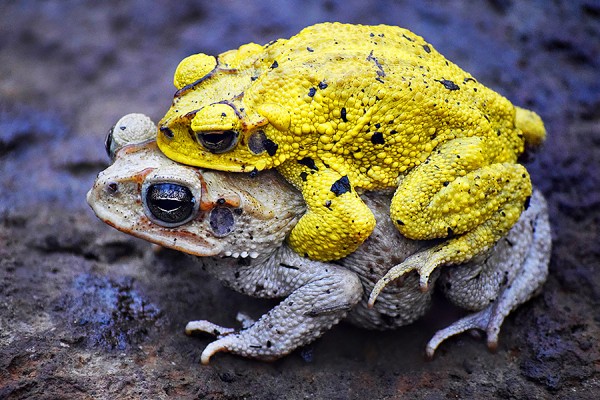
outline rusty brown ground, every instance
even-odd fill
[[[358,398],[518,398],[600,398],[600,4],[596,1],[522,1],[500,0],[455,2],[345,1],[218,2],[164,1],[4,1],[0,7],[0,399],[103,398],[207,398],[211,399]],[[189,319],[206,318],[231,326],[239,309],[256,316],[273,304],[230,292],[205,276],[183,256],[167,251],[156,253],[147,244],[117,232],[97,221],[83,199],[97,172],[107,165],[102,142],[107,128],[126,112],[145,112],[157,120],[168,108],[173,90],[171,76],[180,58],[199,51],[215,54],[250,41],[261,43],[296,33],[301,27],[325,20],[401,25],[419,33],[449,58],[516,103],[537,110],[547,123],[549,138],[544,148],[528,163],[534,181],[549,199],[554,236],[551,272],[543,293],[511,315],[504,325],[498,352],[489,353],[482,340],[463,335],[444,344],[433,361],[423,359],[424,344],[434,332],[462,314],[438,301],[427,319],[399,331],[379,333],[340,325],[311,346],[273,363],[264,363],[218,354],[208,367],[199,365],[199,355],[209,339],[185,337],[183,327]]]

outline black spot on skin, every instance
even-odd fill
[[[274,69],[278,67],[278,62],[275,60],[270,67],[272,69]]]
[[[398,219],[397,218],[396,223],[397,225],[402,226],[406,224],[402,221]]]
[[[413,39],[403,34],[403,37],[409,41],[411,41],[412,43]]]
[[[349,180],[347,176],[343,176],[335,182],[334,182],[330,190],[337,196],[339,196],[347,192],[351,192],[351,186]]]
[[[427,45],[423,45],[423,49],[424,49],[426,53],[430,53],[431,51],[430,47]]]
[[[373,61],[378,70],[376,72],[377,76],[380,77],[385,77],[386,75],[384,70],[382,66],[376,57],[373,56],[373,52],[372,50],[367,58],[367,61]],[[379,80],[379,78],[376,79]]]
[[[445,187],[449,185],[449,183],[450,182],[446,181],[444,182],[443,183],[444,188]]]
[[[477,82],[474,78],[468,77],[464,79],[463,82],[465,84],[470,81],[475,82]]]
[[[382,126],[381,125],[380,123],[376,123],[375,126],[376,129],[378,129]]]
[[[341,117],[343,121],[343,122],[347,122],[346,108],[342,108],[341,111]]]
[[[389,327],[393,327],[397,326],[397,324],[394,317],[389,315],[380,313],[379,315],[384,325]]]
[[[299,267],[294,266],[282,263],[280,263],[280,266],[286,268],[294,270],[299,270]]]
[[[327,83],[326,83],[323,81],[318,84],[318,88],[322,90],[328,87]]]
[[[239,258],[237,262],[237,265],[242,267],[246,267],[251,265],[252,261],[250,258]],[[239,277],[239,272],[238,275]]]
[[[270,156],[274,156],[276,153],[278,148],[278,144],[267,138],[263,140],[263,145],[269,155]]]
[[[306,157],[298,161],[298,163],[307,167],[313,170],[318,171],[318,168],[317,168],[313,159],[309,157]]]
[[[531,196],[529,196],[525,199],[524,206],[524,210],[527,210],[529,208],[530,204]]]
[[[316,88],[312,87],[309,89],[308,96],[313,98],[316,93]]]
[[[266,346],[267,348],[271,348],[272,347],[272,343],[271,341],[267,341]]]
[[[506,271],[503,278],[502,283],[501,285],[504,286],[508,284],[508,272]]]
[[[303,182],[306,182],[308,174],[304,171],[300,173],[300,177]]]
[[[224,198],[220,198],[217,200],[217,204],[222,205],[226,202]]]
[[[325,205],[326,208],[331,209],[330,207],[332,203],[331,200],[326,200]]]
[[[452,237],[454,234],[454,230],[453,232],[452,228],[448,227],[447,230],[447,235],[448,237]]]
[[[313,52],[315,51],[311,48],[309,47],[305,48],[308,50],[306,51]]]
[[[379,132],[374,132],[371,138],[371,142],[374,144],[384,144],[385,142],[383,135],[383,133]]]
[[[445,88],[452,91],[460,89],[458,85],[456,85],[453,81],[444,79],[437,81],[444,85]]]

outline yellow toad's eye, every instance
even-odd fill
[[[227,131],[205,132],[196,132],[197,141],[205,148],[212,153],[216,154],[226,152],[232,149],[237,143],[239,137],[238,132],[231,130],[225,130]]]

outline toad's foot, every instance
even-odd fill
[[[218,340],[209,344],[202,353],[201,358],[201,363],[205,365],[209,362],[211,356],[220,351],[227,351],[228,347],[232,346],[232,341],[222,340],[229,335],[236,333],[235,329],[221,326],[206,320],[189,321],[185,329],[185,333],[190,336],[202,333],[209,334],[215,336]],[[247,315],[241,312],[239,312],[236,318],[242,325],[243,329],[248,329],[256,322]]]
[[[427,345],[426,354],[431,358],[438,346],[448,338],[471,329],[486,331],[488,347],[493,351],[497,348],[500,329],[505,319],[513,310],[536,294],[546,280],[551,249],[551,236],[546,204],[540,192],[534,191],[529,208],[521,216],[517,224],[504,239],[497,243],[493,253],[482,265],[474,276],[470,273],[472,265],[461,265],[452,270],[453,284],[450,290],[459,293],[447,293],[453,302],[464,307],[480,308],[484,303],[489,303],[490,299],[497,298],[484,308],[457,321],[448,327],[437,332]],[[460,276],[464,276],[464,285],[460,285]],[[450,274],[450,270],[444,272]]]
[[[474,329],[485,331],[487,332],[488,347],[491,351],[496,350],[499,330],[504,318],[499,319],[494,317],[493,304],[480,311],[472,314],[471,314],[455,322],[446,328],[436,332],[432,339],[428,343],[426,347],[426,354],[428,358],[433,358],[435,351],[442,342],[451,337],[469,330]]]
[[[185,329],[185,333],[188,335],[193,335],[199,333],[205,333],[213,335],[220,338],[235,332],[235,329],[223,327],[206,320],[199,320],[197,321],[192,321],[188,322]]]
[[[437,258],[436,254],[442,246],[437,246],[432,248],[416,253],[409,257],[403,262],[391,268],[375,285],[369,297],[368,306],[372,308],[377,298],[383,289],[391,282],[411,271],[416,271],[419,275],[419,286],[424,293],[429,288],[428,284],[430,276],[441,263]]]
[[[217,340],[209,344],[204,350],[201,355],[201,362],[203,365],[207,365],[212,355],[222,351],[228,351],[236,348],[236,342],[239,341],[239,334],[235,334],[236,330],[232,328],[223,327],[206,320],[200,320],[196,321],[190,321],[186,326],[185,331],[187,335],[195,335],[199,333],[206,333],[217,337]]]
[[[188,322],[185,329],[185,333],[190,336],[200,333],[206,333],[217,337],[218,340],[209,344],[202,353],[201,358],[201,363],[205,365],[208,364],[210,357],[217,352],[226,350],[227,346],[220,342],[229,335],[235,333],[235,329],[231,328],[223,327],[206,320],[199,320],[197,321],[192,321]]]

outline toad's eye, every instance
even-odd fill
[[[148,186],[144,198],[146,209],[150,213],[149,217],[155,222],[160,225],[168,227],[173,227],[181,225],[187,222],[193,217],[195,210],[195,199],[189,188],[175,183],[158,183]]]
[[[115,126],[111,127],[107,134],[105,138],[105,149],[107,154],[112,161],[114,158],[114,146],[113,148],[114,143],[113,136],[114,127]]]
[[[196,132],[196,137],[199,143],[210,152],[216,154],[226,152],[232,149],[237,143],[239,134],[236,131],[230,130],[224,131],[200,132]]]

